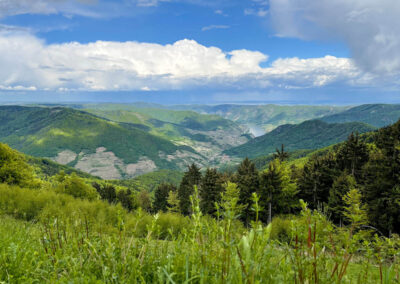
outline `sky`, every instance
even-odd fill
[[[171,104],[182,103],[269,103],[292,104],[331,104],[400,103],[400,0],[155,0],[0,0],[0,102],[128,102],[141,101]]]

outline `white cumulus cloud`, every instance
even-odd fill
[[[184,89],[202,86],[211,86],[235,88],[301,88],[318,87],[338,83],[359,86],[375,84],[374,77],[360,71],[350,59],[330,56],[309,59],[289,58],[276,60],[267,67],[261,67],[261,63],[268,61],[268,56],[258,51],[242,50],[224,51],[216,47],[208,47],[191,40],[184,39],[171,44],[164,45],[151,43],[99,41],[85,44],[74,42],[59,44],[48,44],[30,33],[22,32],[0,32],[0,90],[58,90],[62,91],[79,90],[91,91],[96,90],[163,90]]]

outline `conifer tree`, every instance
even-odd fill
[[[251,206],[251,198],[253,193],[256,192],[259,186],[259,177],[258,172],[254,164],[247,158],[245,158],[240,165],[234,177],[234,181],[237,185],[240,191],[239,203],[244,206],[242,219],[247,225],[252,218],[251,209],[250,204]]]
[[[311,208],[315,209],[319,208],[328,202],[329,192],[332,186],[335,179],[340,175],[340,171],[338,170],[335,158],[331,152],[326,155],[321,157],[315,157],[310,160],[304,167],[303,172],[301,176],[298,181],[299,194],[300,198],[307,202]]]
[[[202,179],[200,188],[199,193],[201,200],[200,204],[202,212],[205,214],[210,214],[210,215],[214,214],[216,210],[215,206],[215,202],[219,202],[223,188],[222,176],[218,173],[216,169],[212,169],[208,168],[205,173]]]
[[[343,198],[350,190],[356,187],[356,183],[354,177],[344,172],[344,173],[335,180],[329,193],[328,206],[329,213],[331,214],[331,219],[336,223],[342,225],[344,220],[344,212],[345,204]]]
[[[260,200],[260,204],[263,209],[260,219],[265,222],[270,223],[272,220],[273,213],[289,213],[291,209],[296,201],[295,195],[297,194],[296,184],[291,179],[291,173],[285,162],[282,162],[278,159],[276,159],[269,164],[268,169],[261,173],[260,178],[260,187],[258,193]]]
[[[289,158],[289,153],[285,151],[284,147],[284,143],[283,145],[282,143],[280,151],[277,147],[276,149],[276,153],[273,155],[274,159],[278,159],[282,162],[288,160]]]
[[[368,155],[369,153],[366,144],[360,140],[358,133],[355,136],[352,132],[345,143],[340,147],[336,156],[338,164],[341,170],[348,170],[351,175],[357,179],[357,180],[361,178],[361,171],[363,166],[368,160]]]
[[[188,171],[186,172],[185,173],[183,177],[180,185],[178,191],[179,206],[182,214],[184,215],[188,215],[190,214],[191,206],[190,197],[194,192],[194,187],[195,185],[199,186],[201,181],[202,176],[201,175],[200,170],[194,163],[188,167]]]
[[[171,184],[165,183],[161,183],[156,189],[154,193],[153,211],[158,212],[160,211],[165,212],[168,210],[168,198],[170,190],[175,192],[177,190],[175,186]]]
[[[352,187],[347,194],[343,196],[344,205],[344,216],[350,224],[350,235],[354,234],[355,231],[368,223],[367,211],[365,206],[362,202],[362,196],[358,189]]]
[[[390,151],[375,150],[371,155],[371,159],[364,168],[363,187],[362,194],[368,206],[368,216],[371,224],[379,230],[388,235],[400,232],[400,214],[399,193],[398,186],[400,181],[394,173],[392,169],[396,167],[394,158],[386,156]]]

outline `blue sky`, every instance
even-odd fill
[[[395,0],[355,0],[351,1],[335,0],[235,0],[123,0],[119,1],[89,0],[0,0],[0,66],[0,101],[135,101],[139,100],[166,103],[268,102],[314,104],[354,104],[376,102],[400,102],[399,88],[400,68],[400,35],[396,28],[399,24],[400,6]]]

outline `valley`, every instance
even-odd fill
[[[173,170],[184,171],[189,164],[195,163],[201,167],[228,168],[238,164],[243,157],[257,158],[270,155],[283,144],[288,151],[311,150],[331,145],[345,140],[350,133],[363,133],[391,123],[400,116],[400,105],[365,105],[352,108],[348,107],[310,106],[285,106],[271,105],[259,106],[231,105],[209,106],[190,105],[184,106],[167,106],[139,103],[135,104],[89,104],[20,106],[0,106],[0,142],[4,142],[28,155],[49,158],[59,163],[105,179],[127,179],[160,170]],[[269,133],[261,135],[263,130]],[[256,137],[250,132],[256,132]]]

